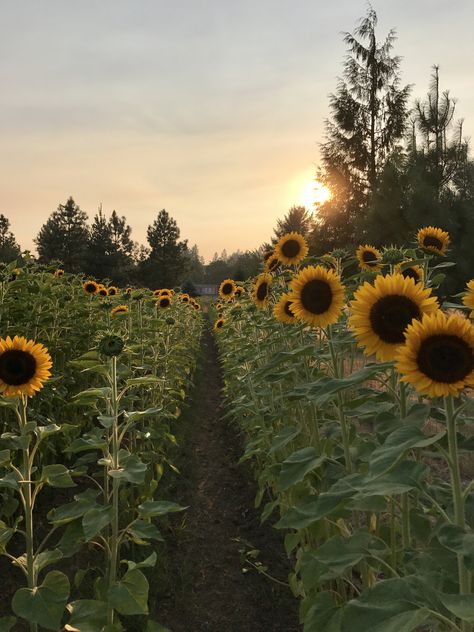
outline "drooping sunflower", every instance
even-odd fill
[[[26,395],[31,397],[42,388],[51,375],[52,360],[47,348],[32,340],[28,340],[24,337],[16,336],[12,339],[8,335],[6,339],[0,339],[0,393],[4,396],[8,397]]]
[[[394,271],[400,274],[406,278],[411,278],[417,283],[422,283],[424,279],[424,271],[422,267],[416,264],[410,265],[410,262],[405,261],[395,266]]]
[[[85,293],[89,295],[93,295],[97,294],[100,288],[99,284],[92,280],[88,280],[83,283],[83,288]]]
[[[268,259],[270,257],[275,254],[273,249],[267,249],[263,254],[263,260],[265,263]]]
[[[273,278],[271,274],[267,273],[262,273],[257,276],[255,281],[253,290],[252,297],[257,307],[260,309],[264,308],[268,303],[270,291],[270,287],[272,283]]]
[[[425,288],[411,278],[404,278],[400,273],[384,276],[378,276],[373,284],[366,282],[357,290],[350,304],[352,314],[349,319],[349,326],[353,329],[358,345],[364,348],[364,354],[369,355],[375,354],[379,361],[389,361],[394,359],[399,346],[405,342],[405,335],[406,329],[413,319],[420,319],[426,313],[430,314],[438,311],[438,303],[436,297],[431,296],[431,289]]]
[[[298,321],[294,314],[290,308],[292,301],[289,293],[284,293],[280,298],[273,308],[273,313],[276,319],[280,322],[288,324],[294,324]]]
[[[201,309],[201,305],[196,301],[192,304],[193,308],[197,311],[200,311]]]
[[[181,302],[185,303],[189,303],[190,302],[190,298],[189,294],[185,293],[186,294],[181,294],[179,298],[180,298]]]
[[[474,326],[465,317],[454,314],[448,317],[441,310],[431,315],[424,315],[421,321],[413,321],[406,331],[406,343],[400,349],[396,358],[396,367],[402,376],[400,380],[413,384],[418,392],[433,397],[437,397],[450,395],[458,396],[466,386],[474,386]]]
[[[297,232],[292,232],[284,235],[280,238],[275,247],[275,254],[278,258],[280,262],[286,265],[297,265],[305,258],[308,253],[308,246],[304,236]]]
[[[156,299],[157,298],[161,295],[162,291],[161,289],[157,289],[153,291],[153,295]]]
[[[159,297],[156,302],[156,307],[161,309],[165,309],[170,307],[172,303],[172,299],[170,295],[165,294]]]
[[[381,261],[382,255],[380,251],[374,247],[369,245],[360,245],[356,252],[356,256],[359,262],[360,268],[365,271],[369,271],[376,272],[382,269]]]
[[[279,258],[276,254],[272,254],[266,259],[265,264],[265,270],[269,272],[274,272],[281,264],[281,262]]]
[[[127,287],[126,289],[125,287],[124,294],[129,295],[133,294],[132,293],[132,289],[131,287]]]
[[[221,282],[218,292],[221,298],[225,300],[230,300],[234,296],[236,288],[237,287],[235,281],[231,279],[226,279]]]
[[[214,324],[214,330],[218,331],[224,327],[225,322],[224,318],[219,318]]]
[[[117,287],[115,286],[110,286],[106,289],[108,290],[108,294],[109,296],[113,296],[117,295],[119,291]]]
[[[242,286],[237,286],[235,292],[234,296],[238,298],[240,298],[245,292],[246,291],[244,287]]]
[[[439,256],[445,256],[450,240],[448,232],[436,227],[429,226],[419,229],[417,236],[418,243],[421,249],[426,252],[435,254]]]
[[[332,270],[327,270],[322,265],[305,267],[293,278],[290,284],[291,291],[289,298],[292,302],[290,308],[297,318],[315,327],[325,327],[336,322],[340,316],[344,303],[345,288],[337,274]]]
[[[103,285],[99,285],[99,287],[97,293],[97,294],[103,297],[107,297],[108,295],[108,289]]]
[[[221,304],[220,302],[216,304],[215,308],[217,312],[218,312],[222,311],[223,307],[222,302]]]
[[[128,306],[124,305],[120,305],[115,307],[111,310],[111,316],[114,317],[117,315],[127,313],[129,310]]]
[[[59,269],[59,268],[55,270],[54,275],[56,277],[60,277],[64,275],[64,269]]]
[[[469,317],[474,318],[474,278],[467,283],[467,290],[462,299],[464,305],[472,310]]]

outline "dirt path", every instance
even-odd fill
[[[247,465],[237,465],[243,449],[235,428],[220,419],[222,412],[221,390],[222,380],[215,343],[207,327],[203,337],[201,365],[193,400],[193,413],[180,440],[182,451],[178,464],[183,471],[177,493],[180,502],[189,506],[183,528],[176,531],[176,549],[171,552],[171,573],[181,578],[169,602],[158,604],[157,620],[175,632],[296,632],[301,629],[297,622],[297,602],[288,588],[271,581],[255,571],[242,572],[243,564],[239,550],[243,546],[236,539],[248,541],[253,547],[262,551],[258,559],[268,567],[268,573],[285,582],[290,568],[284,557],[284,550],[280,535],[267,524],[260,526],[258,510],[253,509],[256,487]]]

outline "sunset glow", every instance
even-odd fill
[[[304,206],[313,211],[315,205],[322,205],[330,199],[331,195],[329,188],[319,181],[311,180],[306,186],[303,192],[301,200]]]

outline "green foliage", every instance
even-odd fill
[[[0,214],[0,262],[8,263],[17,259],[20,255],[20,248],[13,234],[10,230],[10,221],[2,214]]]

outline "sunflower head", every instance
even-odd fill
[[[190,299],[189,294],[185,293],[186,294],[181,294],[179,298],[180,298],[181,302],[185,303],[189,303],[190,301]]]
[[[419,229],[417,236],[418,244],[423,251],[430,254],[431,253],[440,256],[445,256],[450,240],[448,232],[436,227],[429,226]]]
[[[218,292],[220,297],[224,300],[228,300],[232,299],[235,293],[236,287],[237,287],[235,281],[231,279],[226,279],[221,282]]]
[[[400,249],[393,246],[389,246],[391,247],[384,248],[382,254],[382,262],[385,264],[389,264],[393,265],[400,264],[404,259],[404,253]]]
[[[222,311],[223,307],[222,302],[221,304],[220,302],[216,304],[215,308],[217,312],[218,312]]]
[[[297,274],[290,283],[291,292],[289,297],[292,303],[290,308],[297,318],[315,327],[326,327],[336,322],[341,314],[344,303],[345,289],[338,275],[332,270],[327,270],[322,265],[306,267]]]
[[[395,272],[400,274],[406,278],[412,278],[417,283],[422,283],[424,279],[424,271],[422,267],[418,265],[414,264],[410,264],[410,262],[403,261],[395,267]]]
[[[260,309],[264,308],[268,304],[270,293],[270,289],[272,282],[273,278],[271,274],[267,273],[262,273],[256,277],[254,285],[252,295],[253,300],[256,306]]]
[[[170,307],[172,303],[172,299],[170,295],[165,294],[159,297],[156,302],[156,307],[161,309],[165,309]]]
[[[105,286],[101,284],[98,289],[97,293],[99,296],[106,297],[108,296],[108,290]]]
[[[433,397],[452,395],[457,396],[467,386],[474,387],[474,327],[469,320],[456,314],[448,317],[440,311],[430,315],[424,315],[421,321],[413,321],[406,331],[406,344],[400,348],[396,358],[398,370],[402,376],[400,380],[413,384],[419,393]]]
[[[0,339],[0,393],[4,396],[8,397],[25,395],[30,397],[40,390],[51,375],[52,360],[47,348],[41,344],[23,337],[16,336],[12,339],[8,335],[6,339]]]
[[[281,262],[286,265],[297,265],[305,258],[308,253],[308,246],[304,236],[296,232],[292,232],[284,235],[280,238],[275,247],[275,254]]]
[[[223,327],[225,323],[225,322],[224,318],[219,318],[214,324],[214,330],[217,331],[221,330]]]
[[[133,294],[132,293],[132,289],[131,287],[127,287],[126,289],[125,287],[124,294],[129,295]]]
[[[281,262],[277,254],[272,254],[266,259],[265,264],[265,270],[269,272],[275,272],[277,268],[281,265]]]
[[[245,292],[246,291],[244,287],[242,286],[237,286],[235,292],[235,297],[240,298]]]
[[[100,287],[95,281],[91,280],[88,280],[83,283],[83,289],[86,294],[90,295],[94,295],[98,293]]]
[[[117,295],[119,291],[117,287],[115,286],[109,286],[108,290],[108,294],[109,296],[113,296]]]
[[[466,291],[462,299],[464,305],[471,309],[470,316],[472,318],[474,318],[474,278],[468,282],[466,287]]]
[[[98,347],[100,353],[108,357],[118,356],[122,351],[124,347],[124,341],[120,336],[109,334],[102,337],[99,342]]]
[[[382,268],[381,262],[382,256],[380,251],[374,247],[369,245],[360,245],[356,252],[356,256],[359,262],[360,268],[365,271],[379,272]]]
[[[292,301],[291,301],[289,293],[284,293],[280,298],[273,308],[273,313],[275,318],[280,322],[288,324],[294,324],[298,322],[294,314],[291,310]]]
[[[54,275],[56,277],[60,277],[64,275],[64,269],[61,269],[59,268],[55,270]]]
[[[369,355],[375,354],[378,360],[383,361],[393,360],[400,345],[404,343],[406,329],[413,319],[419,319],[426,313],[433,313],[438,310],[438,303],[436,297],[431,296],[431,289],[425,288],[411,278],[406,278],[399,274],[378,276],[373,284],[366,282],[357,290],[350,304],[352,314],[349,319],[349,325],[353,329],[358,345],[364,348],[364,354]]]
[[[111,313],[112,317],[128,313],[129,309],[128,306],[124,305],[118,305],[111,310]]]
[[[196,301],[192,303],[192,305],[196,312],[197,311],[201,311],[201,307],[200,304]]]

